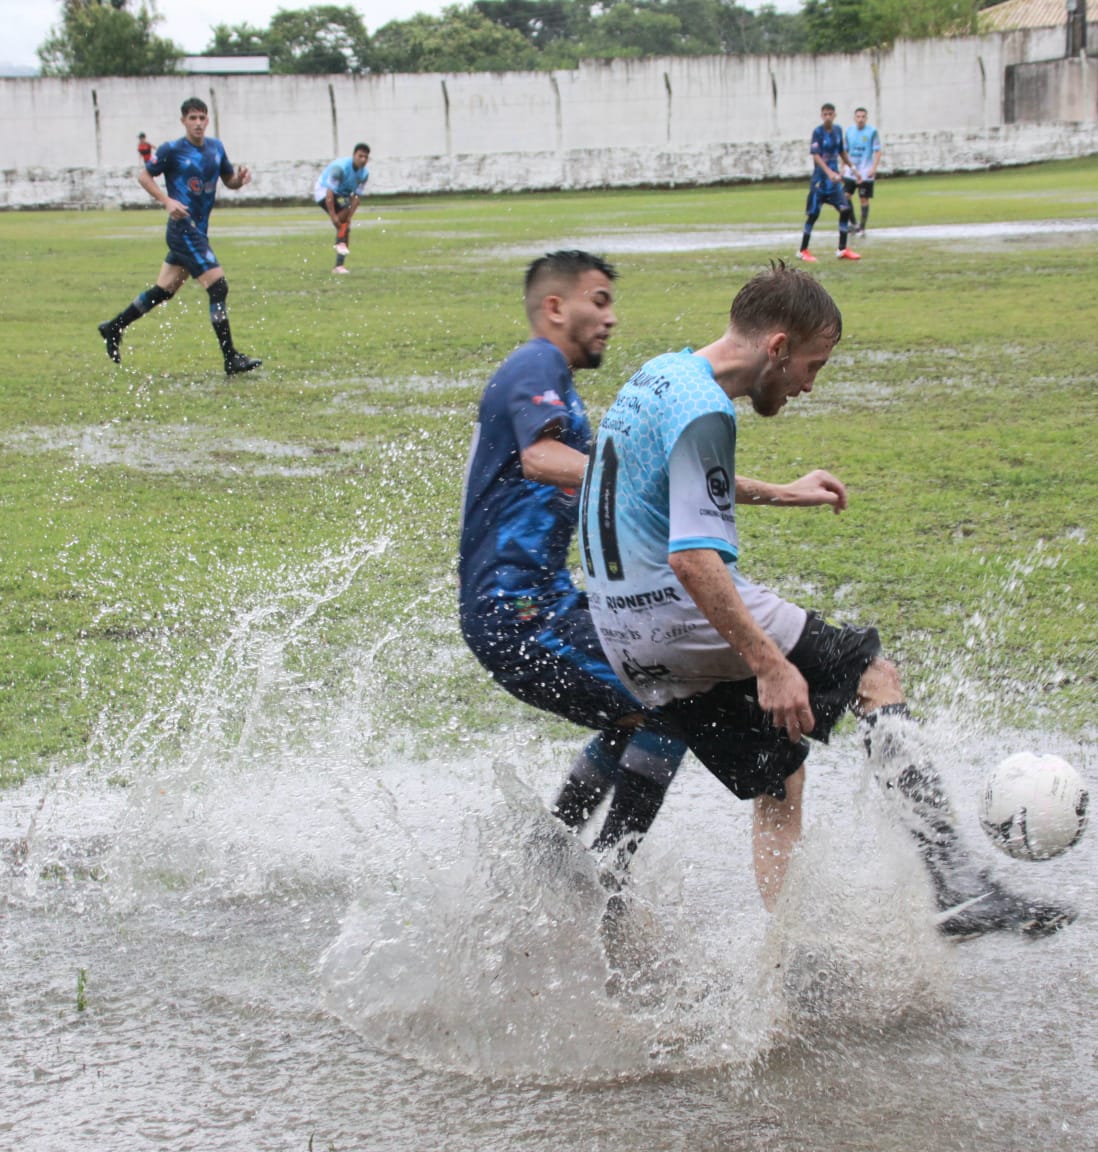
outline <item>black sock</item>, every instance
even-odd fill
[[[110,328],[117,333],[121,331],[161,303],[171,298],[173,293],[155,285],[140,294],[121,312],[113,319],[109,323]]]
[[[210,320],[223,355],[227,361],[235,353],[228,318]]]
[[[592,845],[596,850],[603,850],[621,844],[614,868],[624,869],[657,815],[666,793],[666,786],[634,772],[623,770],[618,779],[604,825]]]
[[[606,790],[605,786],[577,779],[571,775],[565,782],[557,796],[552,811],[568,828],[580,828],[595,810],[604,797]]]

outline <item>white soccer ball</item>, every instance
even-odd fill
[[[1081,775],[1066,761],[1057,755],[1020,752],[1003,759],[986,777],[979,815],[981,826],[995,845],[1010,856],[1027,861],[1046,860],[1061,854],[1078,842],[1086,826],[1089,794]]]

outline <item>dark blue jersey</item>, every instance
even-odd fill
[[[567,566],[569,546],[578,521],[578,493],[525,479],[519,454],[538,440],[552,424],[558,425],[562,443],[586,454],[591,442],[591,428],[564,355],[549,341],[537,337],[517,349],[498,369],[482,395],[466,476],[460,548],[459,575],[463,625],[468,628],[506,602],[518,607],[521,617],[532,618],[575,590]]]
[[[833,172],[840,173],[840,153],[845,149],[843,130],[838,124],[833,124],[829,131],[821,124],[814,129],[811,140],[810,153],[814,159],[818,155]],[[841,187],[841,181],[831,181],[814,161],[811,182],[811,187],[827,192]]]
[[[167,194],[187,207],[192,221],[203,234],[207,231],[209,215],[213,208],[218,178],[232,178],[234,169],[220,140],[206,136],[201,148],[195,146],[184,137],[158,147],[153,159],[146,164],[146,169],[153,177],[164,174]]]

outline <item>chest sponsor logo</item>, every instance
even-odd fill
[[[661,589],[628,595],[608,595],[605,599],[606,607],[614,611],[642,611],[652,607],[664,604],[681,602],[681,597],[675,587],[668,587]]]

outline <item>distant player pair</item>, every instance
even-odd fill
[[[861,204],[861,224],[855,231],[864,235],[880,152],[880,141],[876,130],[867,124],[867,111],[860,107],[855,114],[856,125],[844,135],[842,128],[835,124],[836,109],[832,103],[825,103],[821,109],[821,123],[813,132],[810,149],[813,171],[806,206],[806,220],[797,258],[810,263],[818,262],[809,247],[814,226],[824,204],[832,205],[839,213],[838,259],[858,261],[861,256],[848,247],[849,234],[853,225],[853,211],[849,197],[857,189]]]

